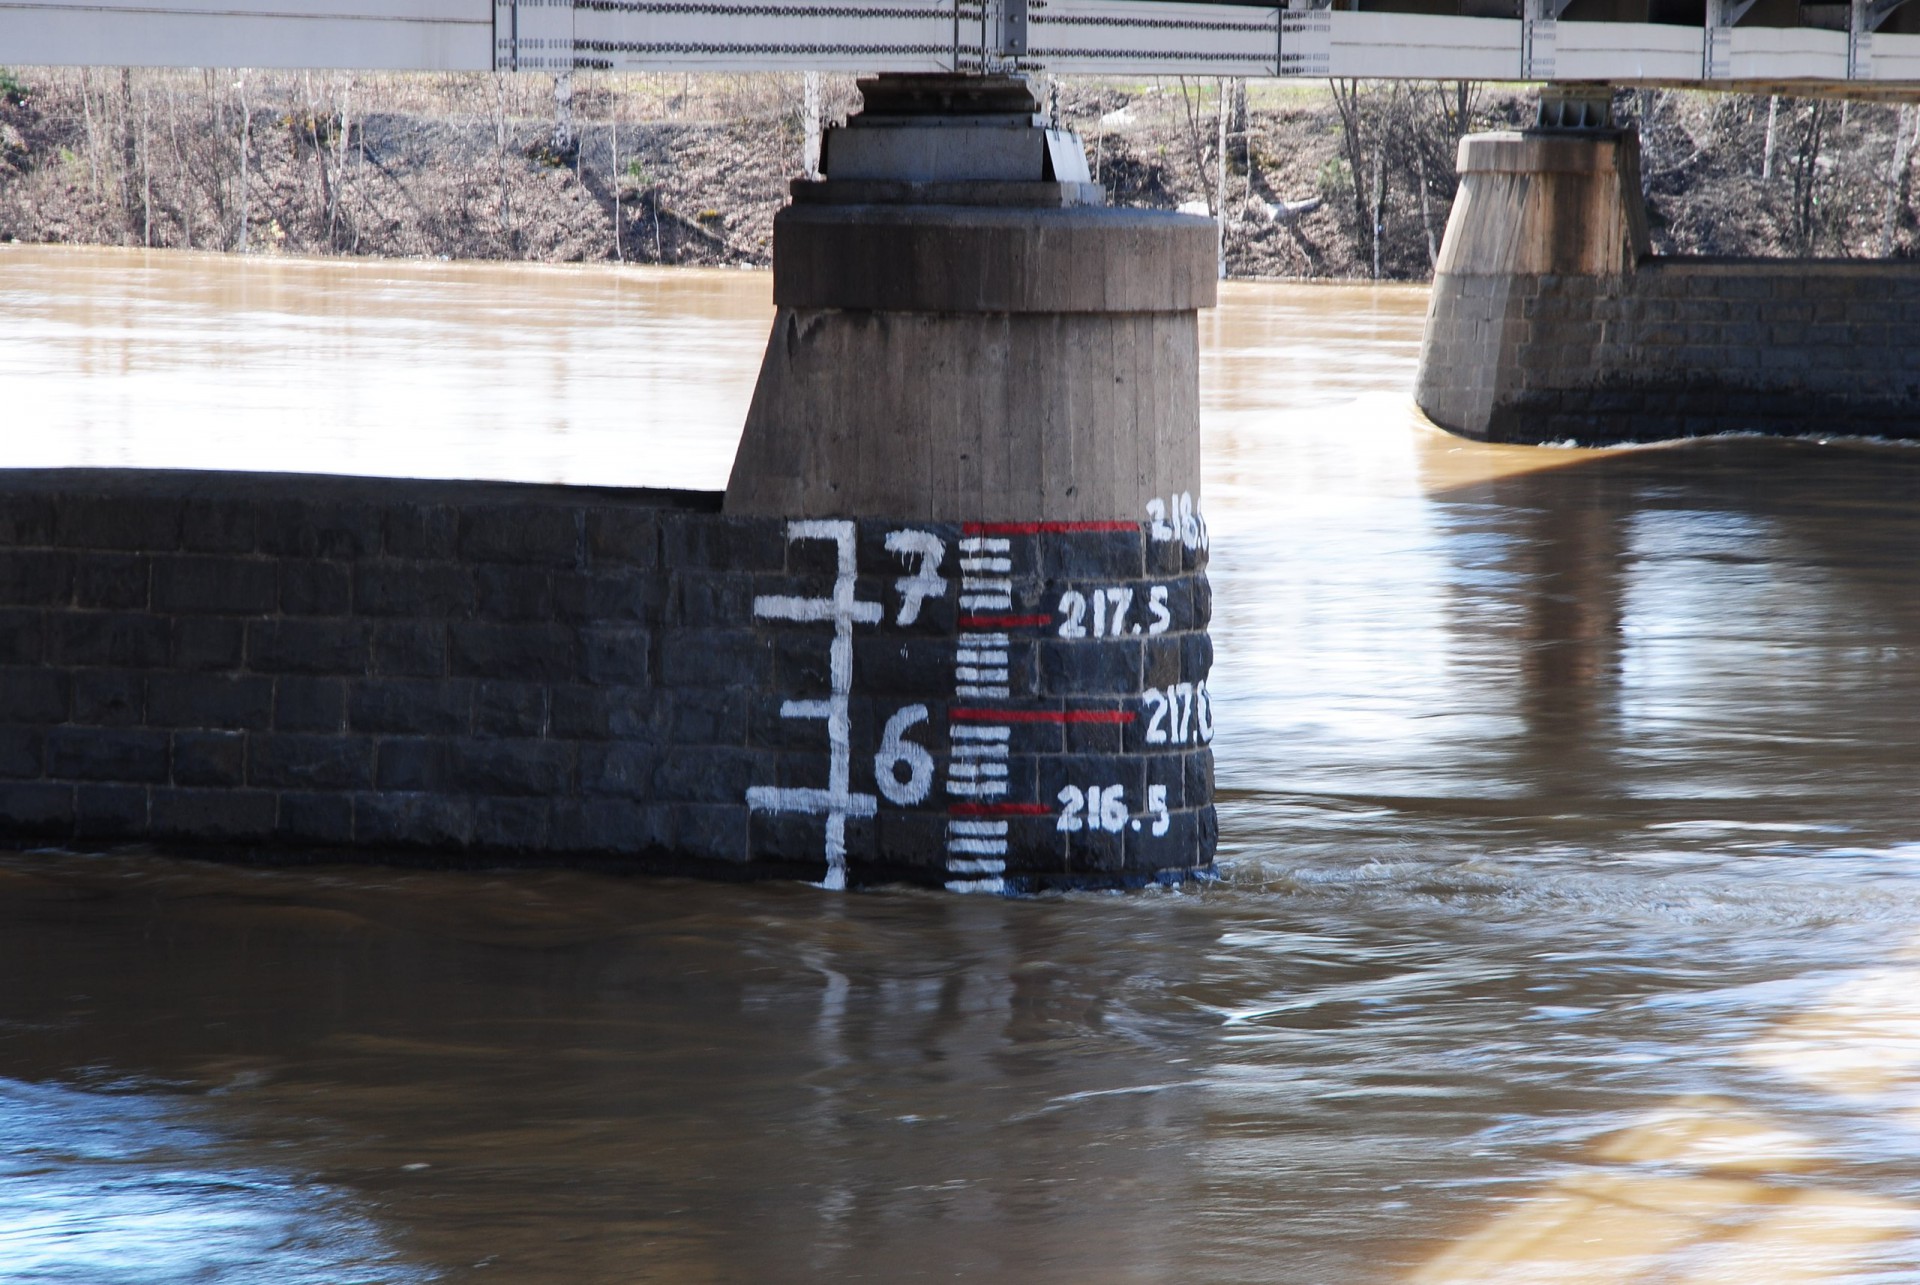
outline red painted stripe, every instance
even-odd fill
[[[1034,522],[971,522],[963,524],[963,535],[1018,535],[1137,531],[1141,524],[1136,522],[1118,521],[1038,521]]]
[[[981,817],[1006,816],[1034,816],[1051,815],[1052,810],[1048,805],[1037,803],[1001,803],[997,804],[962,803],[949,805],[949,816]]]
[[[951,720],[967,722],[1014,723],[1063,723],[1120,724],[1135,722],[1136,712],[1128,710],[1089,710],[1067,711],[1045,710],[1012,710],[960,707],[949,710]]]
[[[1029,615],[985,615],[963,616],[960,621],[960,628],[978,628],[987,627],[1010,628],[1041,626],[1051,623],[1052,616],[1044,614]]]

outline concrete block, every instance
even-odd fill
[[[656,735],[663,733],[676,746],[742,746],[749,742],[750,709],[753,698],[747,691],[708,688],[683,692],[659,693],[655,699],[664,711],[657,707],[645,730]]]
[[[188,556],[157,559],[153,564],[151,598],[154,610],[171,614],[263,615],[275,611],[279,600],[279,578],[275,564],[267,560],[225,557]]]
[[[214,499],[189,499],[182,504],[181,547],[190,553],[244,554],[254,552],[257,546],[256,520],[259,512],[257,502],[248,497],[237,496]]]
[[[46,614],[38,610],[0,610],[0,665],[39,663],[45,654],[48,628]]]
[[[150,559],[143,555],[94,554],[82,560],[76,568],[73,597],[74,605],[83,608],[107,610],[143,610],[149,605],[151,566]]]
[[[271,727],[273,712],[273,680],[264,676],[167,672],[152,674],[147,681],[147,719],[153,726],[177,728],[261,729]]]
[[[67,721],[71,707],[71,678],[66,672],[38,667],[0,669],[0,722],[37,726],[48,726]]]
[[[321,501],[285,501],[275,504],[275,520],[263,526],[259,533],[260,551],[282,557],[354,560],[378,555],[383,543],[383,514],[372,505]]]
[[[63,837],[72,835],[75,816],[75,787],[69,784],[0,782],[0,824],[10,836]]]
[[[475,802],[473,846],[481,850],[510,853],[535,853],[547,851],[551,841],[551,817],[553,806],[547,799],[513,799],[480,799]]]
[[[1137,639],[1108,640],[1046,641],[1039,644],[1040,691],[1048,696],[1135,694],[1142,689],[1142,645]]]
[[[1127,531],[1108,533],[1074,533],[1039,537],[1041,573],[1046,579],[1060,581],[1138,581],[1144,577],[1146,532],[1145,527]]]
[[[57,606],[71,602],[74,586],[74,556],[69,553],[39,549],[0,548],[0,605]]]
[[[486,566],[476,567],[473,572],[477,618],[497,622],[532,621],[550,620],[554,615],[554,599],[552,573],[542,569],[513,566]]]
[[[773,679],[773,649],[770,640],[739,630],[688,630],[672,632],[661,640],[657,685],[672,690],[703,687],[764,687]],[[816,647],[824,658],[828,638],[821,633]]]
[[[1176,686],[1184,680],[1191,681],[1196,676],[1183,673],[1181,635],[1173,634],[1145,640],[1143,651],[1142,682],[1144,688],[1165,689]]]
[[[650,635],[646,629],[627,627],[590,627],[581,630],[582,673],[591,683],[647,686],[650,670],[649,659]]]
[[[347,676],[362,676],[368,671],[370,628],[365,622],[312,619],[290,620],[255,620],[247,625],[247,659],[249,667],[260,672]]]
[[[171,647],[169,621],[155,616],[99,612],[56,615],[51,622],[49,658],[56,664],[139,668],[155,668],[167,665]]]
[[[354,796],[354,837],[357,845],[378,848],[440,850],[464,850],[472,841],[474,826],[472,799],[428,793],[360,793]]]
[[[493,796],[558,796],[572,793],[575,747],[571,742],[524,738],[454,742],[448,748],[453,788],[470,794]]]
[[[353,598],[356,615],[390,617],[469,618],[474,612],[476,597],[473,573],[463,566],[439,563],[409,563],[378,561],[359,564],[353,570]]]
[[[541,736],[547,727],[547,688],[537,684],[504,682],[482,682],[475,689],[473,727],[475,734],[485,736]]]
[[[310,793],[290,791],[279,794],[274,839],[285,843],[329,847],[349,845],[353,838],[353,800],[351,795],[329,792]]]
[[[747,810],[738,806],[686,804],[677,804],[669,808],[672,850],[678,855],[698,860],[718,860],[743,863],[750,858]],[[849,824],[849,849],[858,836],[853,833],[855,826]]]
[[[245,626],[240,620],[207,617],[184,617],[171,622],[170,666],[176,670],[203,671],[234,670],[243,666],[245,651]]]
[[[52,544],[54,540],[54,506],[52,497],[32,494],[19,494],[10,498],[6,505],[0,507],[0,548],[42,546]]]
[[[618,569],[581,573],[554,573],[552,615],[561,620],[591,622],[654,622],[663,618],[669,590],[667,577],[654,571]],[[749,620],[749,614],[736,619],[719,623],[743,625]]]
[[[371,644],[371,672],[383,676],[438,677],[446,674],[448,663],[447,626],[439,620],[400,620],[382,622],[373,628]]]
[[[366,737],[266,733],[249,737],[247,778],[252,785],[280,789],[315,790],[347,790],[371,788],[374,777],[374,743]]]
[[[456,675],[523,680],[566,681],[578,672],[577,641],[573,631],[559,625],[538,624],[498,625],[487,623],[454,623],[450,631],[449,670]]]
[[[65,780],[141,783],[165,782],[169,776],[169,733],[141,728],[104,728],[57,726],[48,731],[48,775]]]
[[[113,670],[79,670],[73,676],[73,722],[85,725],[104,726],[129,726],[141,724],[145,716],[145,676],[138,673]]]
[[[591,508],[584,513],[587,547],[594,565],[623,566],[651,570],[660,565],[660,525],[657,513],[653,510],[612,508]]]
[[[375,679],[353,684],[348,695],[348,721],[355,732],[418,735],[465,735],[471,726],[474,684],[464,679]]]
[[[119,785],[79,785],[75,792],[75,837],[84,840],[130,840],[144,837],[148,827],[149,793],[146,787]]]
[[[247,738],[244,732],[197,732],[184,731],[172,733],[172,783],[183,786],[238,787],[244,783]]]
[[[43,777],[45,766],[45,734],[39,728],[6,726],[0,728],[0,778],[15,780],[31,780]]]
[[[178,500],[145,496],[107,496],[63,495],[54,513],[54,541],[62,547],[83,549],[169,552],[181,547],[182,503]]]
[[[389,558],[404,560],[446,561],[455,557],[458,549],[458,510],[452,506],[431,504],[402,504],[387,509],[383,515],[383,550]]]
[[[579,791],[585,796],[605,796],[641,800],[654,798],[653,775],[662,762],[662,750],[651,744],[622,742],[605,745],[581,745],[577,753]]]
[[[713,747],[697,752],[679,751],[662,756],[653,770],[651,798],[667,802],[734,803],[744,798],[746,790],[761,779],[756,770],[761,755],[752,750]]]
[[[696,573],[675,573],[672,578],[675,608],[671,623],[697,629],[716,628],[744,628],[753,622],[753,601],[765,579],[742,575]],[[871,594],[860,594],[863,600],[873,601]]]
[[[513,563],[571,569],[585,564],[585,519],[581,510],[545,504],[468,505],[460,510],[460,555],[472,561]]]
[[[558,851],[587,854],[631,856],[668,849],[672,842],[672,817],[667,808],[620,800],[558,801],[552,806],[550,828],[552,846]],[[744,830],[744,809],[730,809],[739,816]]]
[[[700,571],[742,573],[783,572],[786,568],[787,545],[785,521],[760,518],[717,518],[705,514],[668,513],[661,516],[662,564],[670,572]]]
[[[339,563],[287,560],[278,563],[280,611],[288,615],[345,616],[352,610],[352,581],[348,566]]]
[[[273,726],[275,731],[338,734],[347,730],[346,709],[347,681],[338,679],[283,676],[274,680],[274,699]]]
[[[377,743],[375,781],[379,790],[413,792],[450,790],[452,783],[449,743],[445,738],[385,738]]]

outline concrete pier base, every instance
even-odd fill
[[[1416,401],[1434,423],[1467,437],[1500,442],[1601,444],[1740,432],[1920,436],[1920,263],[1655,257],[1649,253],[1635,133],[1628,128],[1479,135],[1462,140],[1460,189],[1437,264],[1417,383]]]
[[[729,519],[785,521],[795,551],[838,549],[806,596],[757,597],[755,611],[786,649],[827,663],[776,672],[793,743],[818,745],[817,767],[749,791],[756,827],[822,851],[830,884],[931,844],[945,853],[949,889],[985,892],[1063,882],[1116,885],[1206,870],[1214,854],[1205,525],[1199,515],[1198,310],[1215,302],[1214,225],[1203,218],[1106,208],[1075,136],[1050,126],[1021,78],[926,76],[863,81],[866,110],[826,136],[823,181],[799,183],[775,223],[775,321],[724,504]],[[876,543],[854,533],[884,526]]]

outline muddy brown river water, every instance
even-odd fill
[[[1659,1282],[1916,1282],[1920,1267],[1920,451],[1831,437],[1595,451],[1478,447],[1433,431],[1408,403],[1425,294],[1417,290],[1235,284],[1203,324],[1222,881],[1180,891],[1007,900],[530,873],[440,873],[349,867],[257,871],[136,853],[0,855],[0,1282],[1218,1282],[1619,1285]],[[0,246],[0,464],[268,469],[719,487],[771,316],[764,274],[281,261]]]

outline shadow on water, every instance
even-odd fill
[[[1013,1281],[1395,1282],[1910,1281],[1920,1260],[1920,828],[1910,808],[1920,749],[1920,601],[1913,596],[1920,452],[1865,445],[1721,441],[1615,452],[1475,447],[1424,427],[1406,404],[1425,296],[1416,291],[1233,286],[1203,326],[1225,876],[1213,888],[1014,902],[521,872],[506,876],[344,868],[252,871],[138,855],[0,857],[0,1280]],[[328,334],[330,364],[383,326],[410,338],[379,369],[396,379],[432,345],[451,370],[486,365],[473,328],[431,312],[518,294],[552,324],[527,358],[585,425],[502,422],[486,405],[498,382],[444,394],[482,469],[558,478],[669,414],[674,466],[710,470],[738,418],[704,388],[750,389],[764,318],[764,278],[668,300],[636,276],[454,274],[432,286],[363,265],[311,266],[230,358],[232,379],[270,401],[276,334]],[[328,439],[261,444],[246,398],[208,431],[265,468],[413,458],[377,415],[336,400]],[[537,356],[610,348],[592,317],[618,302],[627,323],[678,342],[641,363],[664,390],[641,408]],[[153,347],[154,315],[100,272],[88,320],[64,302],[58,344],[114,343],[134,373],[193,359]],[[87,391],[84,452],[148,451],[166,430],[104,365]],[[27,386],[62,363],[1,322],[0,373]],[[168,259],[137,280],[209,334],[236,323],[167,285]],[[345,324],[320,319],[311,298],[360,292]]]

